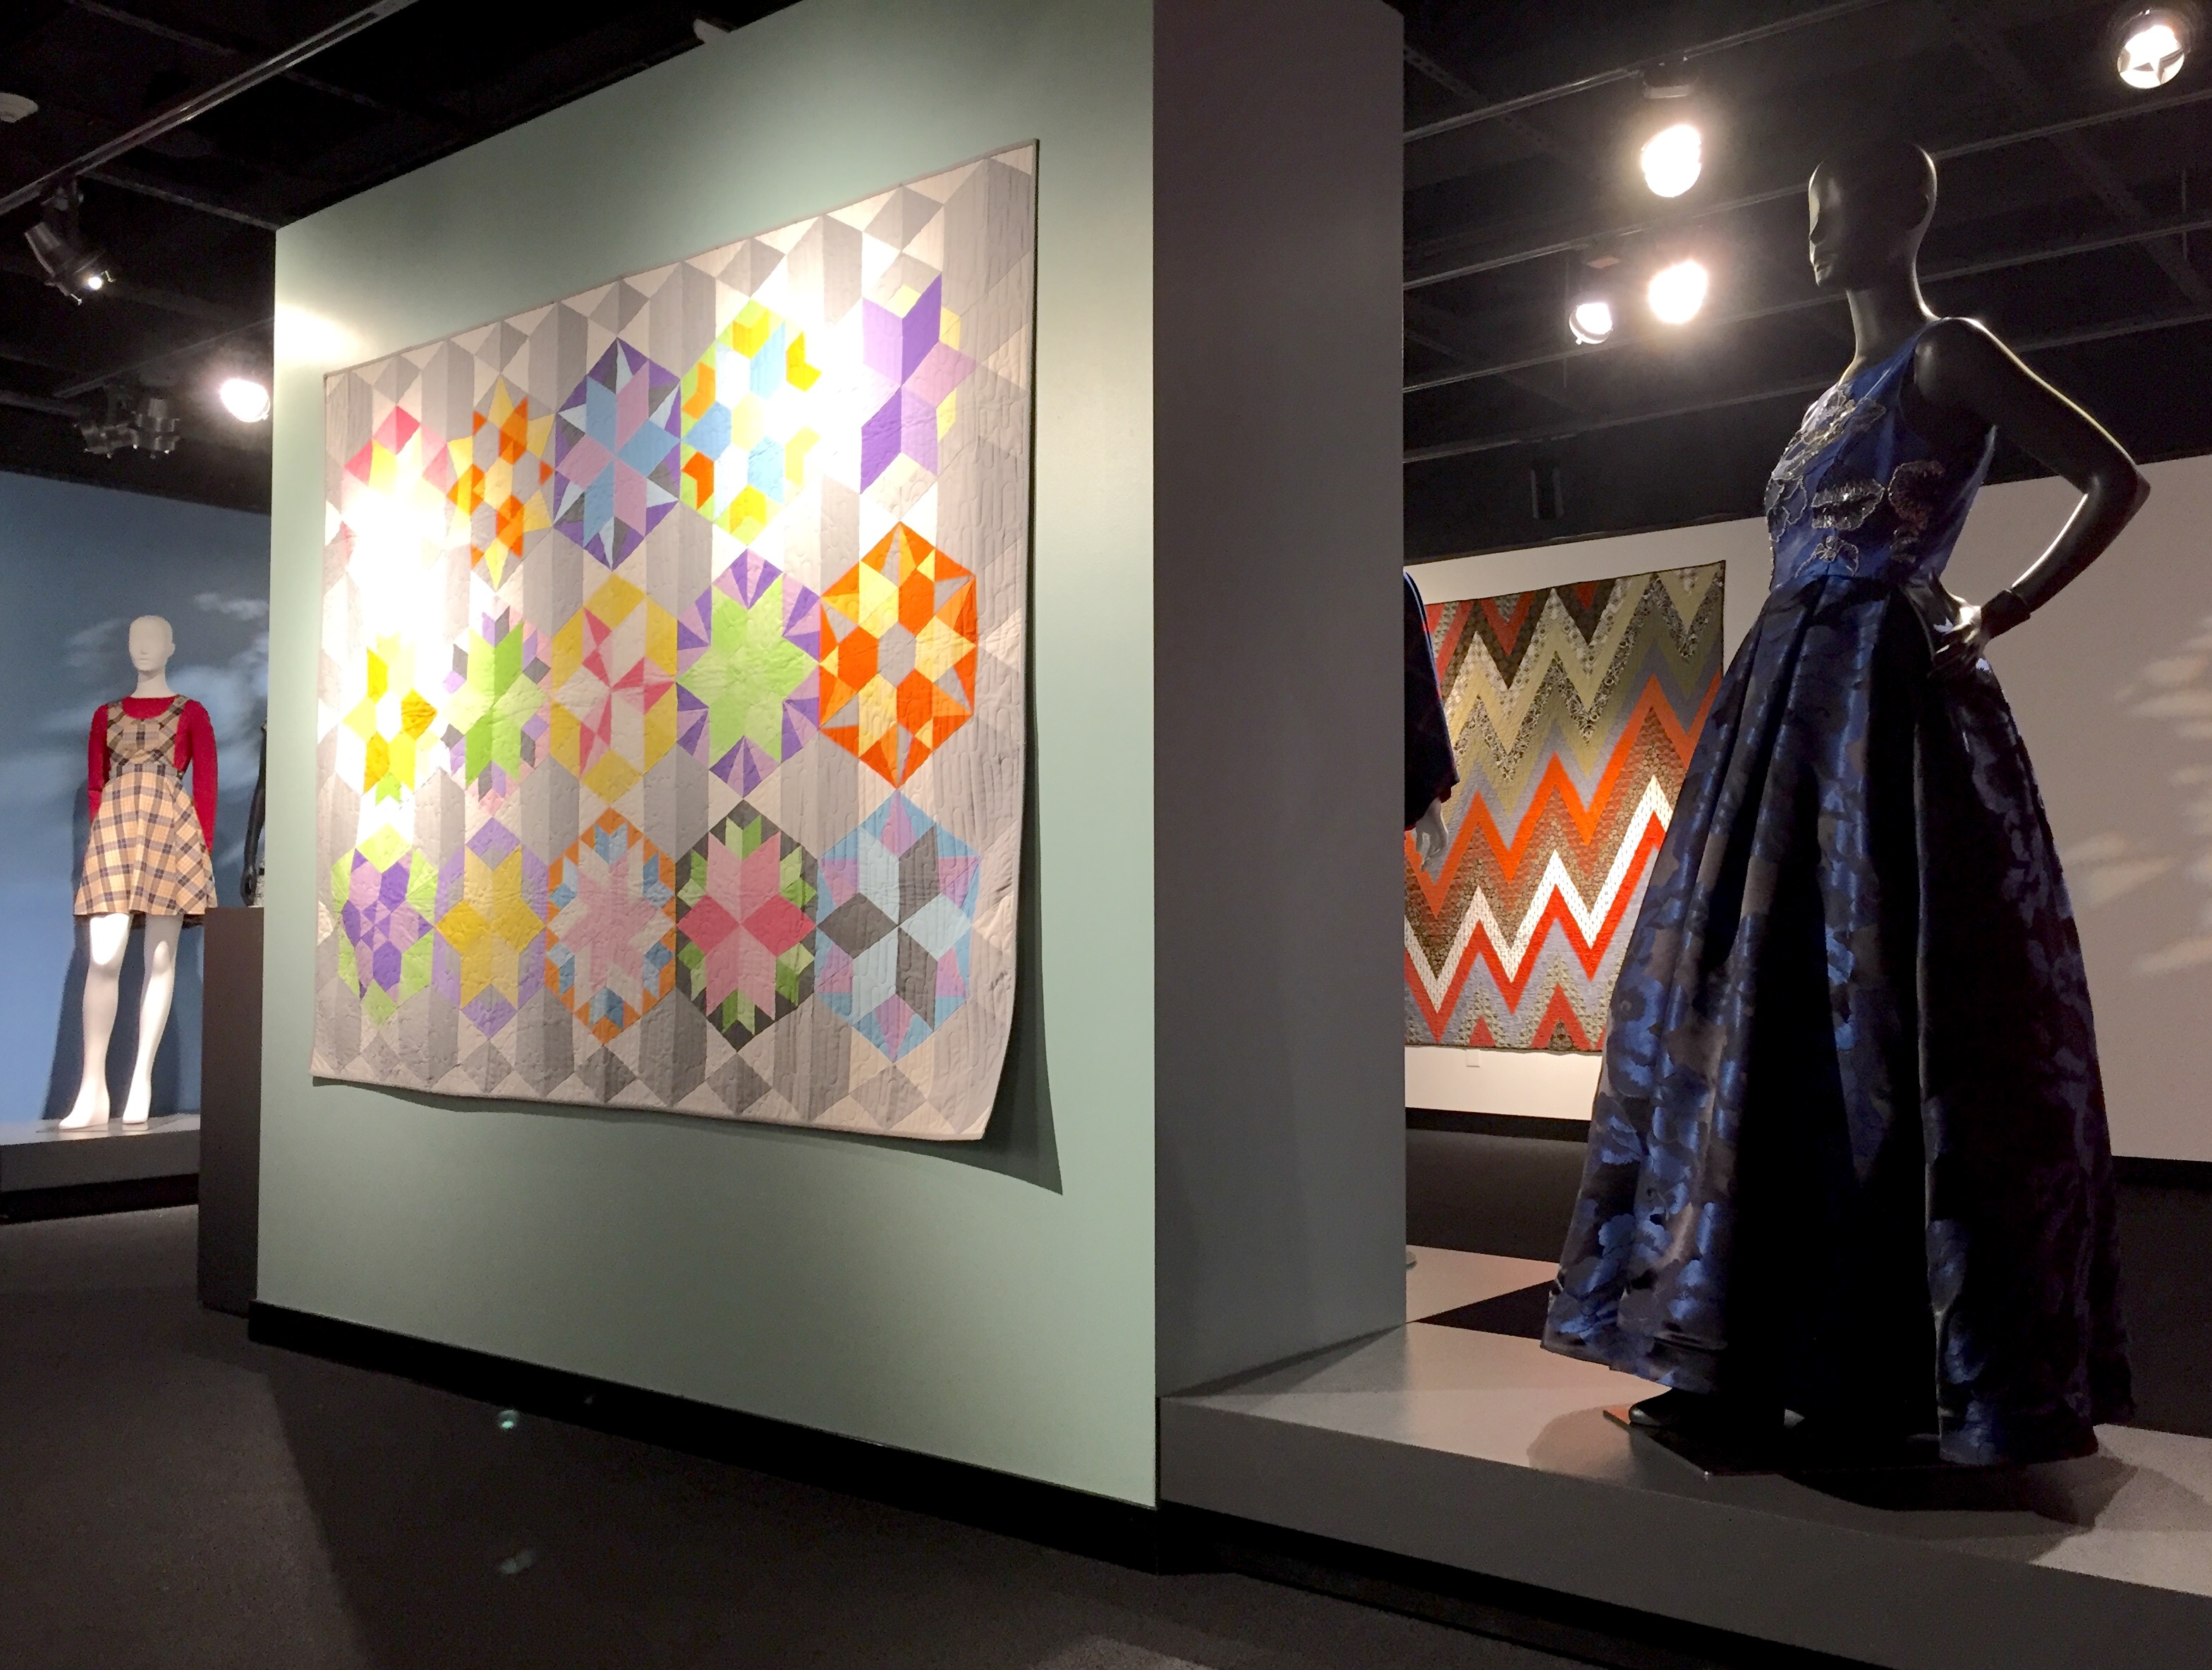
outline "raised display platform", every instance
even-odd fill
[[[1534,1339],[1471,1326],[1492,1314],[1504,1329],[1520,1326],[1522,1304],[1468,1309],[1549,1280],[1550,1265],[1423,1248],[1407,1278],[1409,1319],[1455,1313],[1457,1327],[1417,1320],[1389,1333],[1163,1402],[1160,1485],[1164,1500],[1899,1670],[2078,1670],[2085,1664],[2201,1665],[2212,1637],[2212,1441],[2140,1429],[2104,1428],[2099,1456],[2036,1468],[1808,1483],[1775,1475],[1713,1478],[1606,1419],[1603,1410],[1650,1394],[1646,1382],[1543,1352]]]
[[[81,1188],[196,1175],[199,1163],[199,1114],[191,1113],[155,1117],[140,1126],[127,1126],[112,1119],[104,1128],[64,1133],[55,1120],[0,1121],[0,1196],[65,1188]]]

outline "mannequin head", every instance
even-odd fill
[[[148,615],[133,619],[128,630],[128,651],[133,668],[143,677],[156,675],[164,671],[174,651],[173,634],[168,622],[161,616]]]
[[[1936,197],[1936,174],[1933,161],[1917,146],[1899,138],[1881,138],[1864,143],[1820,165],[1808,183],[1810,220],[1809,252],[1816,285],[1824,289],[1862,289],[1912,274],[1919,245],[1931,217]]]

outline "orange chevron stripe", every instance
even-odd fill
[[[1478,798],[1468,808],[1440,875],[1432,880],[1417,863],[1410,871],[1431,914],[1439,912],[1479,838],[1494,857],[1503,875],[1511,878],[1530,855],[1543,814],[1554,801],[1565,812],[1585,848],[1595,838],[1599,821],[1618,787],[1647,720],[1655,720],[1674,746],[1685,770],[1711,706],[1712,694],[1709,689],[1690,726],[1686,728],[1676,718],[1656,677],[1649,680],[1624,722],[1619,741],[1604,769],[1590,801],[1583,802],[1563,762],[1554,756],[1547,765],[1511,841],[1507,841],[1493,820],[1489,807]]]
[[[1597,718],[1612,741],[1587,799],[1577,788],[1557,737],[1530,736],[1538,775],[1509,835],[1480,793],[1471,794],[1437,875],[1429,876],[1408,845],[1406,970],[1409,1038],[1477,1048],[1542,1048],[1552,1037],[1580,1053],[1602,1048],[1601,1014],[1587,1028],[1573,1005],[1604,1001],[1598,975],[1630,923],[1666,835],[1662,819],[1630,817],[1653,779],[1670,800],[1677,794],[1721,683],[1718,594],[1690,665],[1698,696],[1695,714],[1678,716],[1662,672],[1647,675],[1624,712],[1617,693]],[[1517,643],[1547,592],[1542,588],[1510,597],[1448,602],[1428,610],[1431,644],[1440,670],[1452,671],[1485,630],[1506,647]],[[1436,1003],[1430,1002],[1421,978],[1437,974],[1423,959],[1443,954],[1479,899],[1512,928],[1527,924],[1529,947],[1517,976],[1508,979],[1500,945],[1480,926],[1471,931]],[[1623,883],[1585,938],[1569,907],[1569,884],[1584,898],[1624,857]],[[1552,587],[1588,609],[1590,588]],[[1546,882],[1544,872],[1557,856],[1568,882]],[[1480,978],[1480,1002],[1473,1004],[1468,981]],[[1538,985],[1538,966],[1547,968],[1547,985]],[[1470,665],[1462,676],[1486,676]],[[1455,1024],[1467,1036],[1448,1037]]]
[[[1664,836],[1656,817],[1646,820],[1624,883],[1593,941],[1583,940],[1564,897],[1553,890],[1532,934],[1529,950],[1517,977],[1508,978],[1501,954],[1486,930],[1476,928],[1439,1004],[1431,1005],[1411,951],[1404,953],[1408,988],[1432,1035],[1439,1041],[1472,974],[1478,966],[1486,969],[1507,1009],[1517,1009],[1540,962],[1537,955],[1553,930],[1558,929],[1587,978],[1595,978],[1599,966],[1626,919],[1628,905],[1644,880]]]

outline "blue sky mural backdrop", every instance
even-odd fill
[[[0,1119],[51,1117],[64,1108],[77,1088],[82,936],[70,908],[86,837],[85,744],[94,708],[131,690],[134,679],[125,649],[128,621],[143,613],[170,620],[178,647],[169,671],[173,687],[206,706],[216,736],[222,789],[214,858],[222,903],[235,905],[246,812],[255,780],[266,694],[269,522],[264,517],[0,472]],[[176,1007],[155,1074],[157,1113],[197,1107],[202,1003],[198,932],[185,935]],[[112,1083],[126,1074],[134,1048],[140,936],[134,934],[110,1065]]]

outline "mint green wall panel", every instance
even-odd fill
[[[263,1302],[606,1378],[1143,1503],[1153,1494],[1152,270],[1152,9],[1132,0],[813,0],[288,228],[279,236],[271,604],[270,884],[260,1285]],[[471,326],[1029,139],[1040,145],[1030,809],[1019,1007],[1007,1084],[986,1140],[958,1151],[619,1111],[411,1097],[311,1080],[316,701],[323,515],[321,380],[325,372]]]

